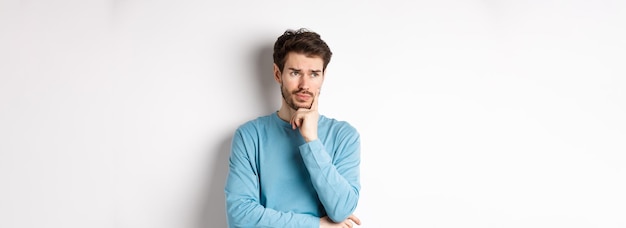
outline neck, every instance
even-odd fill
[[[291,108],[283,101],[283,103],[281,107],[278,111],[277,114],[279,118],[287,122],[290,122],[291,118],[296,111],[297,110],[295,110]]]

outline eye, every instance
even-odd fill
[[[291,71],[289,75],[292,76],[300,76],[300,72],[296,71]]]
[[[311,75],[311,77],[318,77],[319,75],[319,73],[315,72],[314,71]]]

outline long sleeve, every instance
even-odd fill
[[[256,148],[253,138],[245,134],[245,131],[238,129],[234,136],[231,147],[231,154],[229,160],[229,172],[226,183],[225,189],[227,216],[229,227],[319,227],[319,218],[308,214],[301,214],[290,212],[284,212],[267,208],[261,205],[260,196],[259,169],[257,171],[257,159],[255,154]]]
[[[359,179],[360,171],[360,137],[357,131],[351,127],[346,127],[332,138],[335,150],[329,153],[320,140],[315,140],[304,144],[299,147],[302,156],[306,167],[309,172],[313,185],[318,194],[318,196],[330,219],[336,222],[342,221],[352,214],[356,208],[359,199],[360,183]]]

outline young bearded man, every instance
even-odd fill
[[[356,129],[348,123],[324,116],[318,113],[318,107],[320,92],[325,76],[326,69],[332,54],[328,46],[317,33],[304,29],[285,31],[275,42],[273,55],[274,63],[274,80],[280,85],[282,104],[278,111],[249,121],[241,125],[234,133],[229,161],[229,170],[225,190],[228,227],[351,227],[362,222],[353,214],[359,200],[360,182],[360,136]]]

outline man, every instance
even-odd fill
[[[238,128],[233,137],[229,162],[229,172],[225,188],[228,223],[230,227],[352,227],[354,223],[361,225],[360,220],[352,214],[357,206],[360,188],[360,135],[348,122],[332,119],[318,113],[318,103],[326,69],[332,54],[328,46],[317,33],[304,29],[298,30],[288,30],[276,40],[274,47],[274,79],[280,86],[282,97],[282,105],[278,111],[247,122]]]

